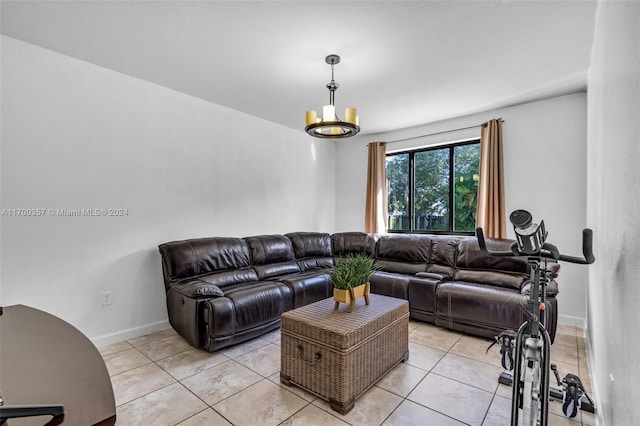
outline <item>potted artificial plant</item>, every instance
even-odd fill
[[[340,303],[350,303],[350,307],[349,312],[352,312],[357,299],[364,296],[366,305],[369,305],[369,301],[370,285],[369,280],[375,271],[379,269],[372,257],[360,254],[356,254],[341,258],[336,259],[335,263],[330,272],[330,278],[334,287],[334,293],[335,309],[338,309]]]

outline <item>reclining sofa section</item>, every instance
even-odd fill
[[[280,315],[284,312],[332,296],[332,287],[327,268],[333,265],[335,259],[354,253],[362,253],[375,257],[381,268],[371,279],[371,292],[408,300],[411,318],[428,322],[451,329],[491,338],[506,329],[517,329],[525,319],[518,305],[526,300],[529,289],[526,258],[494,258],[484,255],[479,248],[475,237],[462,238],[428,235],[414,235],[394,234],[382,236],[357,232],[335,233],[296,232],[284,235],[267,235],[239,238],[216,237],[169,242],[160,245],[169,320],[173,328],[193,346],[212,351],[262,335],[280,326]],[[557,321],[557,286],[554,281],[548,288],[547,311],[547,327],[553,342]],[[508,250],[512,240],[487,240],[489,249]]]

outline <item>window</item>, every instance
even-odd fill
[[[387,189],[388,197],[388,231],[393,232],[415,232],[473,234],[476,224],[475,220],[477,201],[480,148],[479,139],[443,146],[413,151],[388,154],[386,158]]]

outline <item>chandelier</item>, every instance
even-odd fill
[[[329,90],[329,105],[323,106],[322,117],[317,117],[316,111],[312,110],[306,112],[306,124],[305,131],[312,136],[322,138],[344,138],[356,135],[360,130],[356,108],[346,108],[344,122],[337,117],[334,103],[335,93],[339,86],[334,79],[334,65],[340,63],[340,56],[333,54],[327,56],[325,60],[327,64],[331,65],[331,80],[326,86]]]

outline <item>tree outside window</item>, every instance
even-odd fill
[[[386,159],[387,192],[388,196],[388,230],[410,231],[409,194],[409,153],[402,154],[388,155]]]
[[[388,203],[388,228],[390,232],[419,232],[464,234],[473,232],[475,228],[475,221],[477,198],[480,145],[478,140],[467,142],[414,151],[388,154],[386,160]]]

